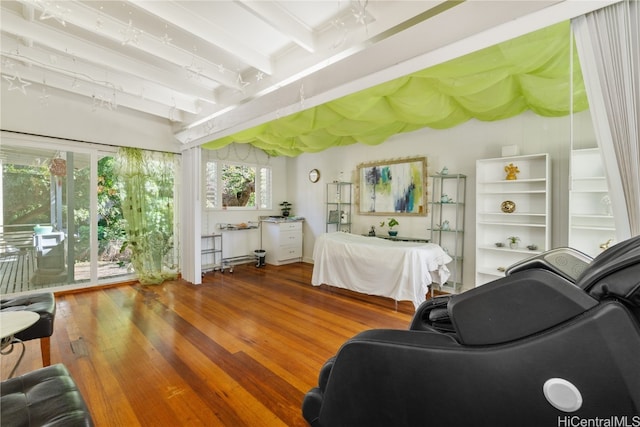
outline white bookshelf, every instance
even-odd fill
[[[476,287],[504,276],[504,270],[511,265],[523,259],[550,249],[551,226],[550,187],[550,161],[549,154],[541,154],[477,160],[476,166]],[[506,180],[505,166],[512,163],[520,169],[516,180]],[[515,210],[510,213],[504,212],[501,207],[506,200],[515,203]],[[510,248],[508,240],[511,235],[519,238],[518,247]],[[531,245],[536,245],[536,250],[527,249]],[[505,246],[499,247],[495,244],[500,242]]]
[[[599,247],[609,241],[614,242],[615,236],[615,226],[610,204],[608,200],[608,187],[601,155],[599,148],[588,148],[586,149],[576,149],[571,151],[571,185],[569,209],[569,246],[594,257],[603,250]]]

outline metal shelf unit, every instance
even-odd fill
[[[201,251],[202,263],[201,270],[203,275],[208,272],[212,271],[221,270],[223,269],[222,254],[222,234],[201,235]]]
[[[448,265],[451,274],[448,281],[439,288],[449,292],[457,292],[462,288],[463,272],[465,209],[466,187],[466,175],[460,174],[430,175],[431,183],[431,197],[428,203],[430,210],[430,241],[441,246],[453,259]]]
[[[352,210],[352,183],[348,182],[334,182],[327,183],[326,206],[326,232],[335,231],[351,232]]]

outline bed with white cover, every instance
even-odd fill
[[[324,233],[316,238],[313,255],[314,263],[312,278],[312,285],[317,286],[324,284],[351,290],[365,294],[389,297],[397,301],[411,301],[416,308],[425,301],[430,283],[444,284],[451,275],[446,265],[453,260],[438,244],[396,241],[341,232]]]

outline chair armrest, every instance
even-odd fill
[[[448,305],[451,295],[443,295],[425,301],[416,309],[409,330],[422,331],[436,331],[446,333],[450,333],[454,332],[448,311]]]

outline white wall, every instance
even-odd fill
[[[110,145],[134,147],[169,152],[179,152],[181,145],[173,135],[173,130],[169,120],[143,115],[122,107],[110,110],[105,106],[94,105],[92,101],[85,97],[64,97],[54,96],[55,89],[48,87],[47,92],[53,96],[43,98],[42,86],[33,84],[25,88],[26,94],[18,90],[8,91],[9,82],[1,78],[0,126],[3,130]]]
[[[528,112],[513,118],[496,122],[481,122],[473,120],[451,129],[443,130],[424,129],[410,133],[396,135],[381,145],[372,147],[361,144],[333,148],[320,153],[302,155],[288,160],[289,186],[289,200],[295,204],[295,213],[306,218],[304,229],[304,256],[306,261],[311,262],[315,237],[325,232],[325,201],[326,183],[334,180],[342,170],[347,178],[356,183],[356,166],[362,162],[419,156],[427,156],[428,173],[432,174],[447,166],[450,173],[461,173],[467,175],[467,193],[465,233],[465,262],[463,282],[466,289],[474,286],[475,209],[475,163],[477,159],[501,157],[501,146],[518,145],[521,154],[549,153],[552,161],[552,246],[567,245],[568,220],[569,151],[571,147],[571,117],[545,118]],[[589,111],[574,115],[574,141],[581,146],[595,146],[595,141]],[[402,217],[397,217],[399,234],[407,236],[429,237],[427,227],[430,221],[429,217]],[[353,214],[352,233],[366,233],[370,227],[386,217]],[[308,171],[314,168],[320,169],[321,177],[318,183],[313,184],[307,179]]]

